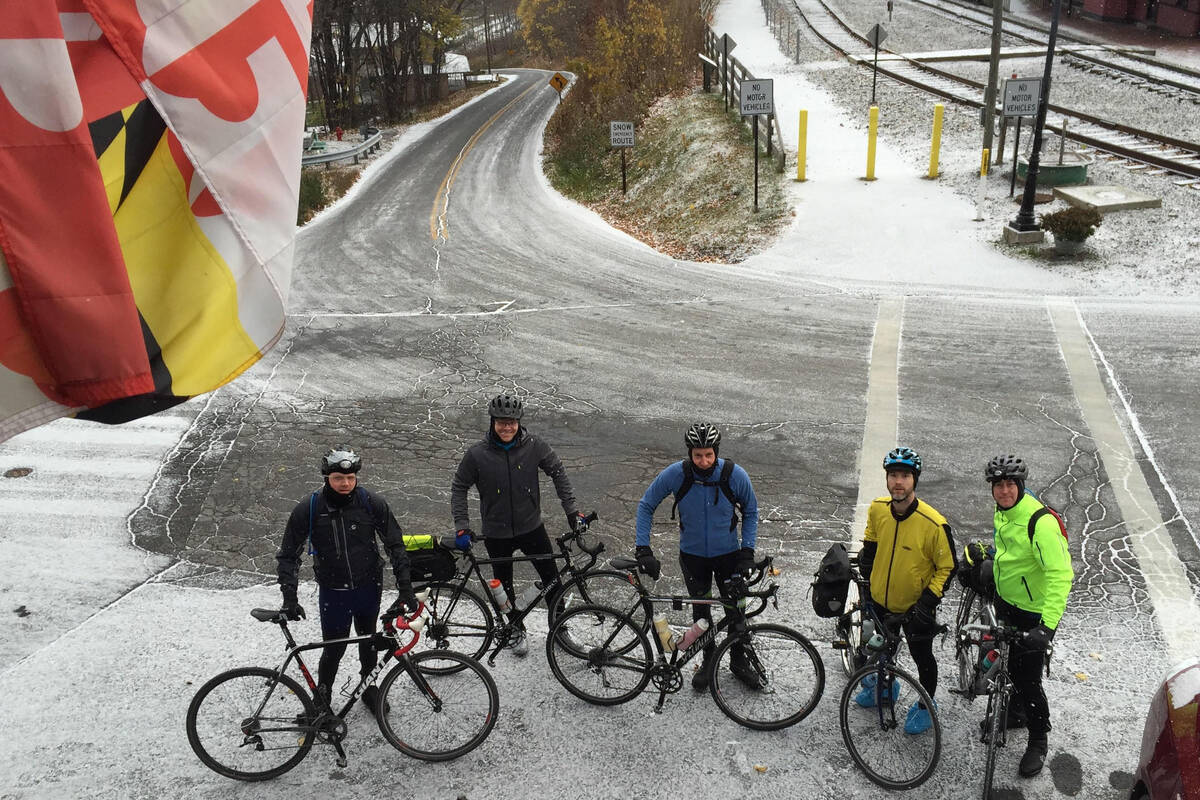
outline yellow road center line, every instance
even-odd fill
[[[515,104],[542,84],[536,82],[499,110],[486,122],[475,133],[462,148],[442,180],[434,199],[430,215],[430,227],[431,239],[436,241],[440,238],[448,241],[448,233],[444,216],[448,207],[450,190],[465,157],[473,147],[482,134]]]

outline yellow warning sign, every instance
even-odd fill
[[[549,84],[557,91],[560,93],[565,89],[568,84],[568,80],[560,73],[556,72],[549,80]]]

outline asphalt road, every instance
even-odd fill
[[[1162,569],[1148,569],[1119,500],[1134,471],[1144,479],[1157,508],[1144,509],[1165,552],[1185,567],[1193,600],[1200,561],[1194,532],[1200,525],[1200,450],[1192,424],[1200,330],[1191,306],[1093,297],[1051,302],[1028,288],[956,296],[887,284],[878,286],[671,260],[607,227],[549,190],[537,167],[542,128],[557,101],[542,72],[524,71],[391,160],[350,203],[300,233],[286,339],[250,372],[203,405],[129,525],[137,546],[186,561],[195,585],[271,584],[277,543],[290,508],[319,484],[316,461],[329,445],[348,441],[364,455],[363,484],[385,495],[406,530],[441,533],[450,529],[449,483],[458,458],[485,431],[487,398],[504,389],[527,399],[526,425],[552,443],[568,468],[583,506],[599,511],[598,533],[616,550],[631,548],[635,503],[658,470],[683,455],[681,436],[689,422],[712,419],[725,430],[721,453],[748,469],[762,508],[759,549],[776,553],[792,577],[780,616],[818,640],[829,636],[805,599],[806,578],[829,543],[862,536],[853,526],[861,473],[876,476],[867,496],[883,494],[882,453],[898,441],[920,449],[926,465],[919,494],[948,516],[962,540],[990,536],[992,507],[981,467],[995,452],[1017,452],[1033,465],[1030,487],[1067,514],[1077,577],[1049,685],[1054,706],[1053,769],[1032,783],[1006,777],[1007,797],[1119,797],[1135,758],[1149,691],[1186,636],[1150,602]],[[562,729],[563,721],[602,713],[566,698],[540,662],[528,680],[549,681],[547,713],[562,714],[557,728],[508,692],[503,723],[486,746],[506,755],[461,761],[456,771],[421,772],[446,791],[469,786],[473,796],[516,797],[522,776],[540,774],[539,791],[597,796],[650,796],[627,776],[611,778],[607,765],[643,759],[655,742],[621,742],[636,715]],[[831,658],[822,718],[754,743],[772,760],[771,781],[731,772],[723,742],[708,742],[691,796],[874,796],[836,741],[835,704],[842,683]],[[896,440],[862,454],[873,407],[868,377],[875,331],[884,322],[898,327]],[[1121,462],[1089,429],[1089,395],[1065,358],[1060,302],[1081,322],[1105,408],[1132,444],[1132,462]],[[980,712],[946,698],[944,764],[920,796],[961,797],[983,756],[968,734]],[[678,700],[674,718],[647,722],[654,736],[688,737],[687,700]],[[661,555],[672,553],[676,538],[662,508],[653,538]],[[564,526],[555,502],[543,504],[551,530]]]

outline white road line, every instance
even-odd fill
[[[1155,500],[1137,462],[1134,448],[1123,431],[1103,385],[1090,343],[1090,335],[1073,300],[1066,298],[1047,298],[1047,305],[1083,418],[1097,445],[1098,454],[1108,475],[1161,628],[1172,663],[1195,656],[1200,650],[1200,628],[1195,624],[1200,617],[1200,609],[1188,578]],[[1131,422],[1137,422],[1129,408]]]
[[[871,502],[886,493],[882,464],[883,455],[896,446],[898,426],[898,383],[899,351],[905,302],[903,297],[886,297],[879,302],[870,358],[863,441],[859,456],[859,479],[858,496],[851,536],[851,541],[859,541],[865,527],[867,511]]]

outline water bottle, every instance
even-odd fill
[[[686,631],[681,639],[676,646],[678,650],[685,651],[700,637],[709,629],[711,623],[706,619],[703,618],[696,621],[693,626]]]
[[[518,608],[524,609],[530,606],[538,597],[542,588],[542,583],[535,581],[520,594],[518,601]]]
[[[986,692],[989,680],[993,677],[999,667],[1000,659],[1000,653],[995,649],[991,649],[982,657],[980,665],[980,674],[977,683],[977,692],[980,693]]]
[[[875,627],[873,619],[863,619],[861,627],[861,632],[860,643],[867,646],[875,633]]]
[[[669,653],[676,649],[676,640],[674,634],[669,625],[665,614],[660,613],[654,616],[653,622],[656,632],[662,644],[664,652]]]
[[[489,590],[498,605],[501,612],[506,613],[511,610],[511,605],[507,593],[499,579],[491,579],[488,584]]]

